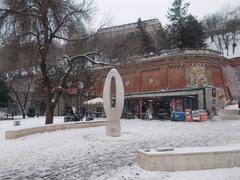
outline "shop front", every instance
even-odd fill
[[[204,89],[187,89],[183,90],[165,91],[156,92],[133,94],[127,94],[125,102],[124,114],[125,118],[133,118],[148,119],[152,119],[169,120],[172,112],[180,112],[191,111],[199,109],[205,109],[206,107],[204,92]]]

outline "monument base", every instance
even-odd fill
[[[114,121],[108,120],[106,124],[106,132],[107,136],[114,137],[120,137],[121,135],[121,130],[120,121]]]

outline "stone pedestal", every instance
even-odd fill
[[[120,121],[107,121],[106,125],[107,129],[106,127],[106,132],[107,136],[116,137],[120,137],[121,135],[121,128]]]

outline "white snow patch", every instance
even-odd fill
[[[135,165],[130,167],[130,166],[122,168],[117,171],[111,173],[112,176],[106,175],[101,176],[96,179],[100,180],[239,180],[240,178],[240,168],[222,169],[207,170],[195,171],[191,171],[171,172],[154,172],[146,171],[142,169],[135,164]]]

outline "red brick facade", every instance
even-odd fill
[[[233,81],[229,82],[229,77],[227,77],[223,71],[227,66],[229,60],[219,55],[192,55],[178,55],[170,57],[153,56],[143,60],[140,60],[141,63],[118,68],[122,76],[126,94],[148,92],[179,89],[192,88],[204,87],[209,86],[214,86],[220,89],[224,92],[226,100],[233,94],[237,95],[236,94],[236,89],[240,87],[236,87],[232,90],[233,84],[232,86]],[[108,69],[98,71],[98,79],[96,85],[96,94],[101,97],[104,82]]]

